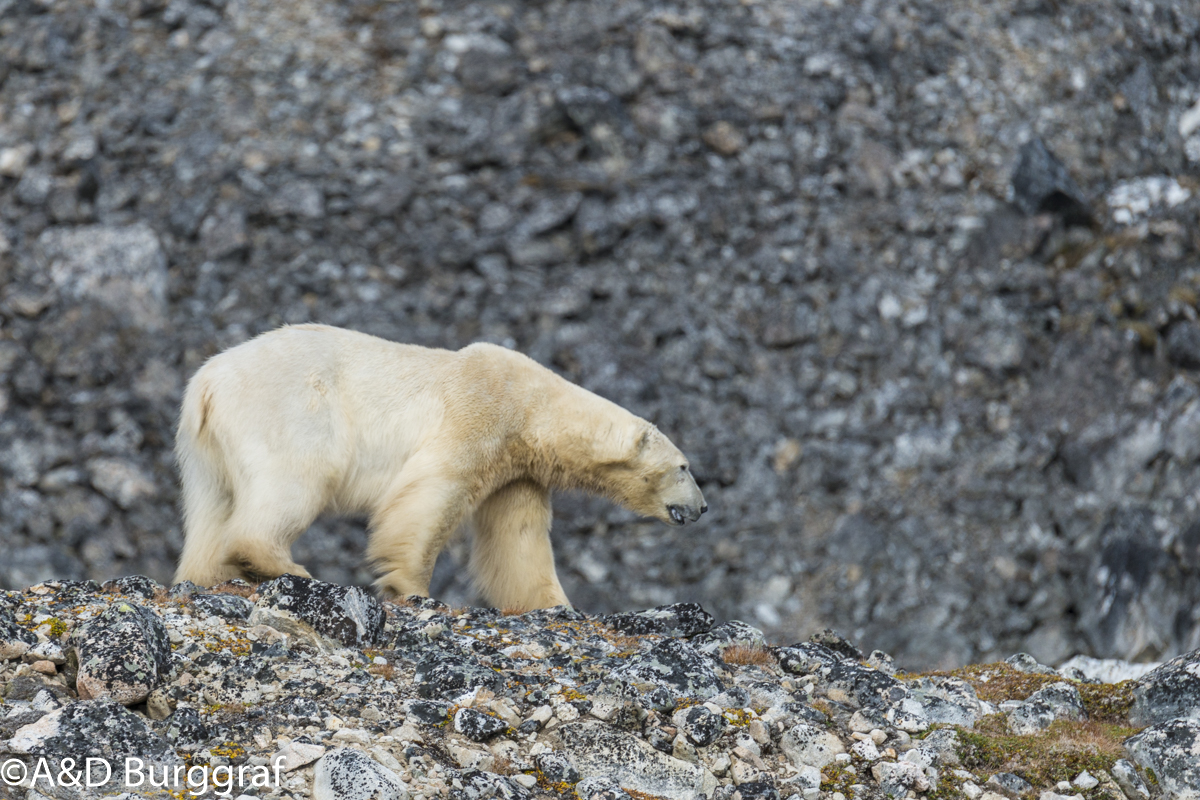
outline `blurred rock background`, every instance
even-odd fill
[[[1148,660],[1200,647],[1200,390],[1200,257],[1200,3],[1144,0],[1084,4],[1011,0],[992,3],[579,0],[524,3],[354,0],[0,0],[0,584],[18,588],[48,577],[170,576],[180,543],[171,433],[183,384],[205,357],[283,323],[320,321],[423,345],[457,348],[478,339],[507,344],[656,423],[689,454],[712,509],[699,525],[673,530],[587,497],[559,497],[554,531],[563,582],[578,607],[593,613],[690,600],[790,641],[828,625],[914,669],[990,659],[1024,650],[1052,664],[1077,653]],[[324,580],[365,583],[363,520],[322,520],[296,546],[297,557]],[[433,592],[448,602],[471,602],[457,543],[438,566]]]

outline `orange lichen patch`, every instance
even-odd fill
[[[233,656],[246,656],[251,655],[253,644],[250,640],[238,637],[222,638],[212,638],[201,643],[209,652],[218,653],[224,650],[228,650]]]
[[[778,663],[776,657],[766,648],[762,646],[733,645],[722,652],[722,658],[727,664],[740,665],[774,666]]]
[[[626,793],[636,800],[660,800],[658,796],[648,793],[623,787]]]
[[[757,717],[743,709],[726,709],[722,714],[728,723],[735,727],[742,727],[747,726]]]
[[[247,752],[244,746],[234,742],[225,742],[220,745],[209,748],[211,755],[227,758],[231,761],[235,762],[246,757]],[[231,710],[234,705],[227,705],[225,710]],[[237,712],[238,713],[244,713],[244,709]]]

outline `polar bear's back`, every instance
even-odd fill
[[[189,382],[183,403],[177,447],[182,462],[201,448],[220,455],[232,473],[291,474],[326,486],[327,500],[347,509],[362,507],[383,491],[423,439],[437,431],[444,413],[434,388],[455,354],[448,351],[395,343],[365,334],[319,325],[285,326],[239,345],[211,358]],[[360,474],[365,464],[371,474]],[[345,487],[355,487],[347,496]]]

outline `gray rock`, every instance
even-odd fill
[[[829,731],[807,723],[799,723],[785,732],[779,743],[780,750],[788,757],[797,768],[808,766],[822,768],[834,762],[837,755],[845,752],[845,746],[838,737]]]
[[[616,614],[604,617],[602,621],[622,632],[631,635],[661,634],[680,637],[691,637],[705,634],[711,630],[715,620],[711,615],[696,603],[677,603],[639,612]],[[701,639],[701,644],[709,640]]]
[[[1195,369],[1200,368],[1200,326],[1193,322],[1181,321],[1171,327],[1166,338],[1167,356],[1172,363],[1187,369]]]
[[[156,614],[151,610],[131,602],[118,602],[112,604],[98,616],[74,632],[71,641],[78,654],[77,686],[80,697],[86,699],[110,699],[128,706],[142,702],[163,682],[171,670],[171,650],[166,630]]]
[[[481,687],[496,691],[503,683],[503,677],[491,669],[470,658],[466,658],[461,655],[444,655],[435,653],[418,662],[413,679],[422,697],[452,700]]]
[[[385,616],[380,603],[365,590],[359,587],[344,587],[307,578],[286,575],[259,585],[257,608],[251,616],[251,623],[256,625],[255,616],[262,610],[267,610],[276,615],[282,614],[296,619],[310,626],[321,634],[345,645],[355,647],[366,647],[383,643]]]
[[[254,604],[242,597],[230,594],[196,594],[191,596],[190,602],[199,614],[210,616],[214,615],[233,621],[243,621],[248,620],[254,608]]]
[[[706,700],[722,691],[725,687],[716,673],[711,657],[703,654],[680,640],[668,639],[652,647],[649,651],[618,660],[611,673],[614,678],[632,683],[665,689],[674,697],[683,696]]]
[[[126,226],[90,226],[49,228],[37,240],[44,269],[62,297],[73,302],[96,301],[115,311],[126,324],[147,330],[160,330],[165,323],[167,314],[167,259],[155,231],[145,223]]]
[[[1018,775],[1010,772],[1001,772],[995,774],[988,778],[987,783],[1000,787],[1007,792],[1013,793],[1019,796],[1028,792],[1032,792],[1034,788],[1031,783]]]
[[[1062,216],[1071,222],[1086,223],[1091,215],[1082,191],[1070,174],[1066,167],[1046,146],[1040,139],[1034,139],[1021,146],[1011,181],[1014,202],[1025,214],[1054,213]]]
[[[627,793],[616,780],[606,776],[594,776],[579,781],[575,787],[575,796],[581,800],[631,800],[632,796]]]
[[[716,741],[724,731],[726,726],[726,720],[722,715],[714,713],[703,706],[693,706],[678,711],[674,714],[672,720],[676,727],[681,729],[694,744],[701,747],[710,745]]]
[[[534,759],[534,763],[537,769],[548,783],[555,784],[578,784],[581,779],[580,773],[570,759],[562,753],[556,752],[538,754]]]
[[[0,658],[7,660],[19,658],[31,649],[38,642],[38,638],[33,632],[18,624],[9,611],[0,609]]]
[[[149,763],[173,765],[182,763],[168,743],[152,730],[143,718],[110,700],[75,702],[47,714],[34,723],[20,728],[5,745],[10,752],[35,756],[70,756],[80,759],[90,757],[110,759],[115,766],[127,756],[141,758]]]
[[[134,464],[127,460],[114,458],[98,458],[87,462],[93,487],[125,509],[130,509],[140,502],[155,495],[157,490],[153,480]]]
[[[1146,725],[1165,722],[1176,718],[1200,719],[1200,650],[1176,657],[1139,678],[1133,689],[1134,701],[1130,714],[1131,724]]]
[[[329,751],[319,759],[314,767],[312,797],[316,800],[407,800],[409,794],[406,786],[396,774],[360,751],[346,748]]]
[[[847,658],[819,644],[808,642],[786,647],[777,648],[775,652],[783,669],[787,672],[799,675],[815,675],[818,679],[818,689],[835,701],[849,703],[857,707],[874,707],[881,708],[902,699],[908,693],[902,683],[891,676]]]
[[[732,620],[692,637],[690,643],[703,653],[722,655],[728,648],[736,646],[751,648],[760,648],[765,646],[765,638],[762,631],[752,626],[738,620]]]
[[[452,798],[465,800],[488,800],[492,798],[496,800],[524,800],[533,796],[530,791],[508,777],[472,769],[463,771],[459,778],[462,788],[451,793]]]
[[[1018,671],[1035,674],[1055,675],[1058,673],[1053,668],[1040,663],[1027,653],[1018,653],[1007,658],[1004,662]]]
[[[959,679],[942,677],[918,679],[907,683],[907,695],[896,704],[898,708],[930,723],[960,725],[970,728],[982,716],[987,713],[970,685]]]
[[[1144,769],[1152,770],[1165,798],[1169,800],[1192,800],[1200,796],[1200,761],[1195,756],[1200,750],[1200,721],[1188,719],[1177,719],[1152,725],[1125,741],[1125,748],[1131,759]]]
[[[1059,682],[1045,687],[1030,695],[1024,702],[1007,712],[1009,728],[1015,733],[1022,735],[1034,733],[1048,727],[1057,720],[1081,720],[1086,718],[1081,698],[1077,689],[1069,683]]]
[[[325,198],[319,186],[308,180],[294,180],[283,185],[268,201],[268,207],[271,213],[281,216],[292,215],[313,219],[321,219],[325,214]]]
[[[1128,800],[1149,800],[1150,791],[1132,763],[1125,759],[1119,759],[1112,764],[1111,775]]]
[[[508,726],[501,720],[496,717],[472,708],[461,708],[456,712],[453,720],[454,730],[477,742],[483,742],[493,738],[506,730]]]
[[[710,798],[717,785],[715,777],[700,766],[665,755],[636,737],[614,731],[598,722],[565,723],[559,730],[560,739],[583,779],[602,777],[617,781],[622,787],[662,797],[692,800],[698,793]]]
[[[1067,678],[1070,671],[1077,671],[1083,679],[1105,683],[1118,683],[1128,680],[1138,680],[1161,665],[1157,663],[1133,663],[1119,659],[1099,659],[1081,655],[1077,655],[1059,665],[1058,672]]]

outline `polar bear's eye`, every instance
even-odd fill
[[[680,466],[680,470],[682,471],[686,471],[688,470],[688,466],[689,465],[685,464]]]

